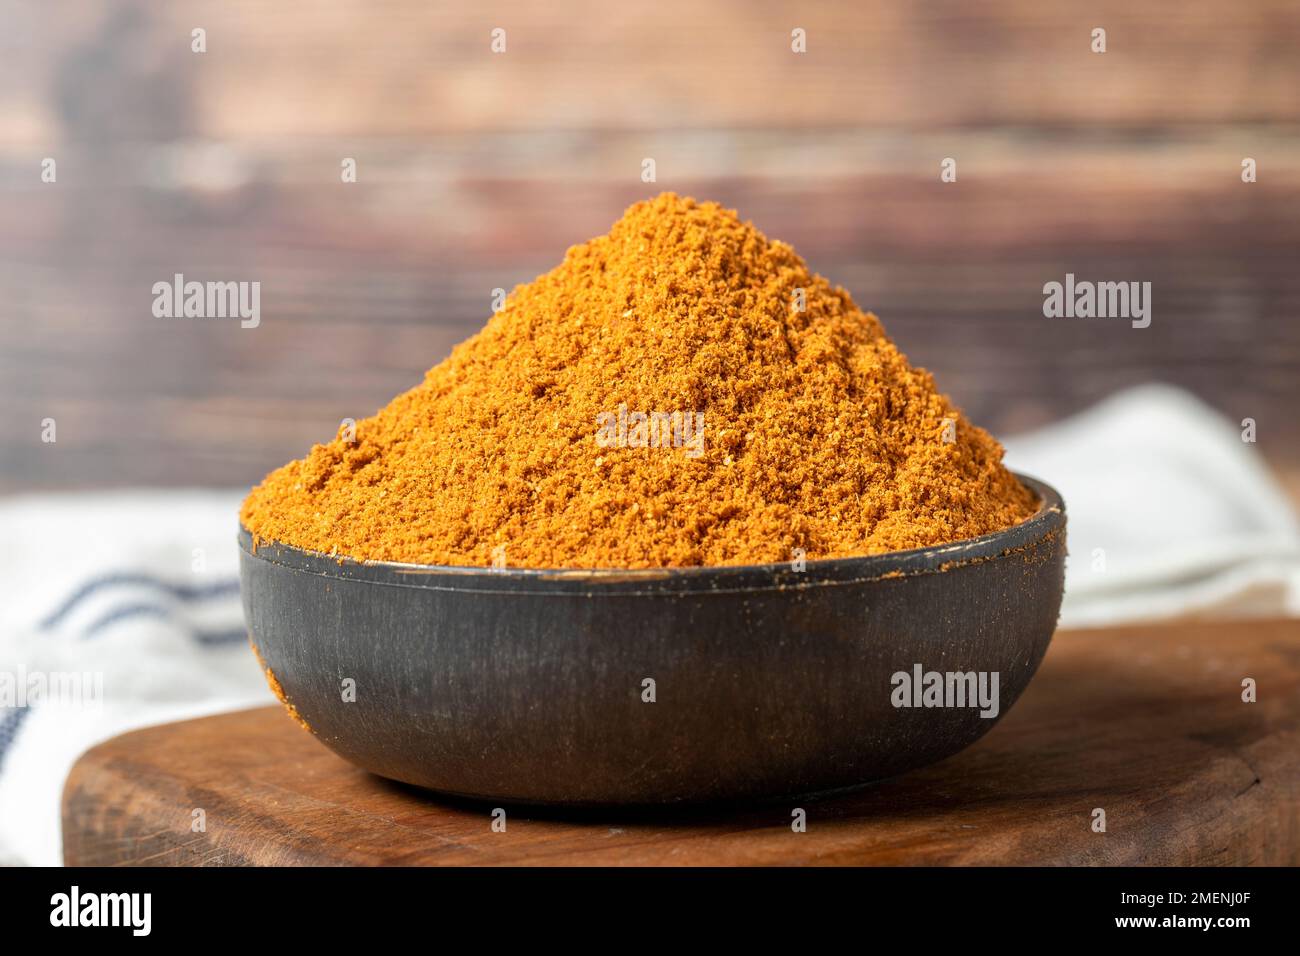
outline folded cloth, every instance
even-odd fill
[[[127,493],[27,496],[0,503],[0,523],[9,545],[0,555],[9,600],[0,605],[0,696],[0,770],[0,860],[54,865],[61,861],[60,808],[62,787],[73,761],[95,742],[143,726],[274,701],[246,644],[237,586],[236,493],[141,491]],[[1263,594],[1276,603],[1267,609],[1300,612],[1300,540],[1293,511],[1238,431],[1191,397],[1171,389],[1151,387],[1124,393],[1075,418],[1007,442],[1009,464],[1057,486],[1068,504],[1070,553],[1063,624],[1096,624],[1227,607],[1244,596]]]
[[[274,702],[249,648],[239,599],[236,539],[238,495],[233,493],[140,491],[125,493],[23,496],[0,503],[0,521],[8,546],[0,554],[8,600],[0,605],[0,861],[54,866],[61,862],[60,808],[62,787],[73,761],[92,744],[137,727]]]
[[[1150,384],[1122,392],[1075,417],[1005,441],[1008,465],[1017,471],[1039,477],[1058,488],[1067,504],[1069,553],[1062,625],[1091,626],[1196,613],[1300,614],[1300,533],[1291,503],[1264,466],[1256,446],[1243,440],[1243,430],[1182,390]]]

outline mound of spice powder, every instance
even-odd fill
[[[1004,467],[1001,445],[963,416],[890,342],[876,317],[860,310],[846,293],[810,271],[798,254],[718,205],[666,194],[631,206],[607,235],[569,249],[559,267],[514,291],[486,326],[380,412],[269,475],[243,502],[241,521],[257,537],[340,556],[431,564],[563,568],[634,568],[772,562],[862,555],[940,544],[1006,528],[1032,515],[1037,501]]]

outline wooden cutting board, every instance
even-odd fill
[[[72,769],[63,798],[64,852],[68,865],[397,864],[1149,864],[1195,865],[1300,864],[1300,620],[1184,624],[1059,633],[1026,695],[991,733],[967,751],[925,769],[835,799],[653,817],[614,812],[595,819],[505,807],[505,832],[493,828],[492,806],[449,802],[352,768],[292,722],[277,706],[149,728],[117,737],[90,750]],[[1258,702],[1242,702],[1242,679],[1255,679]],[[793,832],[794,809],[806,810],[806,832]],[[1105,832],[1095,830],[1096,810],[1105,811]]]

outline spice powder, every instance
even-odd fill
[[[809,560],[871,554],[940,544],[1008,528],[1034,513],[1036,498],[1003,467],[1001,446],[938,393],[929,372],[909,365],[872,314],[861,311],[846,292],[812,273],[789,245],[769,239],[733,211],[669,193],[631,206],[608,234],[571,248],[559,266],[513,292],[487,325],[380,412],[269,475],[242,504],[241,521],[258,538],[359,560],[549,568],[643,568],[789,561],[801,551]]]

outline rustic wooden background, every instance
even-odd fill
[[[976,419],[1003,433],[1045,423],[1128,385],[1157,379],[1188,387],[1233,419],[1257,418],[1261,450],[1285,470],[1300,460],[1300,6],[1294,0],[1046,3],[1039,0],[824,3],[682,0],[630,5],[568,0],[537,4],[285,0],[0,2],[0,490],[146,484],[244,485],[333,432],[339,419],[372,413],[486,320],[492,288],[526,281],[558,262],[565,247],[605,230],[626,204],[663,188],[721,200],[801,251],[816,269],[849,289]],[[1041,285],[1070,271],[1082,278],[1152,281],[1154,325],[1043,319]],[[263,324],[153,318],[151,285],[178,272],[191,279],[261,281]],[[340,183],[341,158],[356,157],[360,182]],[[791,28],[808,30],[808,54],[790,53]],[[642,157],[657,159],[658,184],[639,182]],[[958,183],[939,183],[939,162],[957,158]],[[1091,29],[1108,30],[1108,53],[1089,51]],[[1240,161],[1258,160],[1259,183],[1241,183]],[[507,53],[490,53],[489,31],[507,29]],[[40,182],[42,158],[57,159],[57,184]],[[41,421],[56,418],[58,443],[41,444]],[[190,52],[192,28],[207,30],[207,53]]]

